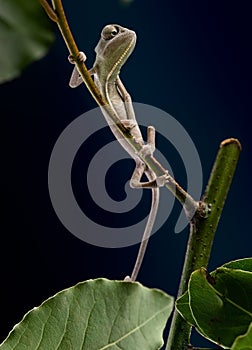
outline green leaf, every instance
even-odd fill
[[[247,311],[252,312],[252,273],[250,272],[237,269],[232,269],[221,267],[211,273],[211,276],[214,280],[214,288],[221,293],[224,297],[229,299],[237,305]]]
[[[196,324],[191,311],[189,301],[189,295],[187,290],[181,297],[177,299],[176,304],[176,308],[177,310],[186,321],[193,326],[196,326]]]
[[[235,269],[240,269],[240,270],[252,272],[252,258],[245,258],[243,259],[235,260],[225,264],[222,266],[225,267]]]
[[[162,333],[173,306],[173,298],[156,289],[149,289],[137,283],[118,281],[110,281],[106,279],[97,279],[80,283],[75,286],[60,292],[47,300],[39,307],[32,310],[26,314],[21,322],[13,328],[6,340],[0,346],[0,350],[9,350],[38,349],[43,350],[70,349],[79,350],[83,349],[90,350],[130,350],[136,350],[143,349],[148,350],[159,349],[163,344]]]
[[[195,327],[196,329],[197,327],[197,325],[193,315],[191,311],[189,299],[189,294],[187,290],[181,297],[177,299],[176,304],[176,308],[177,310],[180,314],[190,325]],[[200,332],[203,336],[207,337],[202,330]]]
[[[251,295],[252,281],[252,274],[249,272],[221,267],[212,273],[211,276],[207,275],[205,269],[198,270],[192,273],[189,283],[189,301],[191,312],[196,324],[196,329],[207,338],[216,343],[224,347],[231,347],[236,337],[245,333],[249,325],[252,321]]]
[[[246,334],[240,336],[236,338],[236,339],[231,349],[232,350],[252,350],[252,322],[246,333]]]
[[[52,41],[53,37],[52,31],[50,29],[50,23],[43,10],[38,0],[28,1],[6,0],[1,0],[0,3],[0,82],[4,82],[16,78],[27,65],[34,61],[39,59],[45,55]]]

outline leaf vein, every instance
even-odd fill
[[[92,307],[88,316],[87,323],[86,323],[87,325],[84,331],[83,332],[83,338],[82,342],[81,347],[80,349],[84,349],[84,347],[86,339],[86,335],[89,324],[89,321],[91,316],[96,304],[95,293],[93,290],[93,297],[94,301]]]
[[[161,313],[165,311],[165,310],[169,308],[169,306],[167,306],[157,312],[153,315],[147,319],[138,326],[134,328],[130,331],[121,337],[119,338],[115,341],[111,343],[106,345],[99,349],[100,350],[104,350],[109,348],[110,347],[115,345],[118,346],[117,343],[121,341],[125,338],[137,331],[139,330],[149,322]]]

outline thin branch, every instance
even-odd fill
[[[106,111],[122,136],[137,153],[140,151],[141,147],[134,139],[127,128],[124,127],[104,96],[103,97],[97,88],[84,62],[82,62],[78,59],[79,55],[79,51],[76,44],[70,29],[66,18],[61,0],[52,0],[52,2],[57,20],[56,22],[68,49],[70,54],[75,61],[79,72],[86,86],[97,103],[102,108]],[[169,181],[166,186],[180,202],[184,207],[186,213],[194,212],[199,209],[202,213],[202,207],[199,208],[199,203],[192,198],[175,180],[172,176],[169,175]],[[156,159],[152,156],[145,157],[141,157],[148,167],[158,176],[164,175],[166,171]],[[40,0],[48,15],[51,15],[52,10],[45,0]],[[55,16],[53,16],[53,20],[55,20]]]
[[[54,10],[51,7],[48,3],[47,0],[39,0],[40,2],[40,3],[46,12],[48,16],[53,22],[57,23],[58,21],[58,17]]]
[[[65,15],[63,6],[61,0],[52,0],[53,5],[58,16],[58,20],[57,23],[60,31],[71,56],[72,56],[75,62],[79,72],[82,77],[85,84],[93,97],[99,106],[104,106],[109,104],[104,97],[103,97],[93,81],[92,77],[89,73],[85,63],[79,60],[79,51],[72,34]],[[116,122],[120,123],[120,120],[117,119]]]

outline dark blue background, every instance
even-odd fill
[[[109,23],[117,23],[135,30],[138,36],[138,42],[134,53],[123,69],[121,76],[129,90],[134,101],[149,104],[167,111],[183,125],[193,140],[200,155],[206,183],[219,144],[224,138],[235,137],[241,141],[243,150],[218,229],[209,266],[210,270],[232,259],[251,256],[251,162],[252,149],[250,140],[251,130],[251,20],[248,2],[212,1],[147,1],[135,0],[128,7],[117,1],[97,1],[75,2],[65,0],[64,5],[71,26],[79,46],[88,56],[87,66],[91,67],[94,57],[94,49],[103,26]],[[19,321],[24,313],[58,291],[86,279],[100,277],[115,279],[123,278],[131,270],[138,246],[121,249],[108,249],[95,247],[81,241],[68,232],[57,218],[50,201],[47,184],[47,172],[51,151],[59,135],[72,120],[96,105],[84,87],[72,91],[67,85],[72,68],[67,61],[68,52],[56,28],[56,40],[47,56],[27,69],[20,78],[0,86],[1,114],[4,125],[2,129],[2,172],[4,176],[2,187],[4,191],[1,238],[1,265],[0,332],[2,340],[14,324]],[[176,296],[189,229],[178,235],[173,234],[180,207],[177,203],[172,215],[160,231],[152,237],[139,278],[147,286],[160,288]],[[133,163],[126,163],[122,171],[126,181],[133,167]],[[207,345],[203,339],[194,336],[194,345]],[[184,186],[185,177],[181,176],[181,182]],[[78,175],[75,185],[78,189]]]

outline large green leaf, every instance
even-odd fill
[[[252,350],[252,323],[251,323],[249,328],[247,332],[244,335],[237,337],[231,349],[232,350]]]
[[[53,37],[48,18],[45,14],[38,0],[23,1],[13,0],[0,0],[0,82],[4,82],[13,79],[18,76],[25,67],[32,62],[41,58],[47,51],[49,46],[52,41]]]
[[[32,310],[26,314],[21,322],[13,328],[6,340],[0,346],[0,350],[20,350],[27,349],[54,350],[58,349],[91,350],[119,350],[137,350],[141,349],[148,350],[160,349],[163,344],[162,333],[173,306],[173,298],[156,289],[149,289],[137,283],[118,281],[111,281],[104,279],[98,279],[80,283],[75,286],[60,292],[46,301],[39,307]]]

